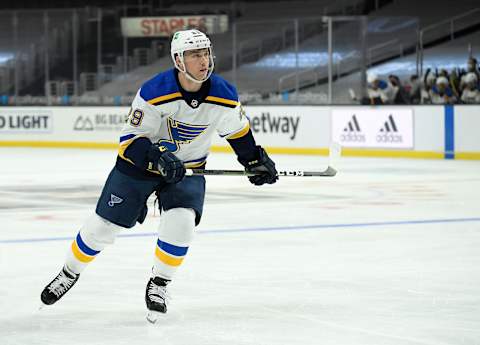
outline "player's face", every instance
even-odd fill
[[[201,80],[207,77],[210,60],[210,56],[209,49],[199,49],[197,50],[190,50],[184,52],[184,59],[186,70],[196,79]]]

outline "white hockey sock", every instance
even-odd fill
[[[170,281],[174,274],[183,261],[193,237],[195,225],[195,212],[193,209],[181,208],[176,208],[165,211],[163,211],[161,215],[154,260],[153,271],[153,276],[159,276]]]
[[[108,245],[114,243],[116,236],[121,229],[121,227],[107,221],[96,214],[95,214],[89,218],[81,229],[72,243],[70,249],[67,254],[66,266],[72,271],[77,274],[81,273],[92,260]]]

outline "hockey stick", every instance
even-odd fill
[[[339,157],[341,153],[341,149],[340,145],[336,143],[332,143],[330,147],[329,154],[329,165],[325,170],[321,171],[286,170],[282,170],[278,171],[278,176],[285,177],[332,177],[336,175],[337,171],[333,166],[335,161]],[[247,172],[243,170],[220,170],[198,169],[187,169],[186,176],[255,176],[256,174],[252,172]]]

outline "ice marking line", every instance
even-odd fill
[[[230,229],[202,230],[197,231],[198,234],[236,233],[247,232],[290,231],[313,230],[341,228],[358,228],[363,227],[386,226],[405,225],[428,224],[449,223],[472,222],[480,222],[480,217],[475,217],[473,218],[437,219],[421,220],[394,221],[355,223],[322,224],[310,225],[302,225],[278,227],[269,227],[247,228]],[[50,242],[51,241],[65,241],[74,239],[74,235],[70,236],[37,238],[13,239],[0,239],[0,244],[17,243]],[[143,237],[156,236],[158,232],[148,232],[144,233],[119,234],[117,237],[121,238],[136,237]]]
[[[287,318],[296,318],[329,327],[334,329],[338,329],[344,332],[361,333],[373,336],[393,339],[405,341],[412,343],[426,345],[439,345],[444,343],[425,341],[421,339],[402,336],[397,335],[393,334],[389,334],[381,332],[373,331],[363,328],[349,326],[345,326],[334,322],[321,320],[316,318],[305,315],[299,314],[295,312],[291,313],[267,307],[263,307],[261,308],[268,311],[271,313],[275,313],[284,319]]]
[[[454,125],[455,119],[454,109],[453,105],[444,105],[444,110],[445,136],[444,134],[445,140],[445,148],[444,159],[455,159],[455,152]]]

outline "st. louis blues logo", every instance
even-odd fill
[[[188,144],[203,133],[208,127],[208,125],[194,125],[185,123],[175,120],[168,118],[168,128],[170,139],[159,140],[159,144],[167,148],[169,151],[174,152],[178,151],[180,147],[178,146],[181,144]]]
[[[123,202],[123,199],[113,194],[111,194],[110,201],[108,203],[109,206],[112,207],[116,204],[119,204]]]

